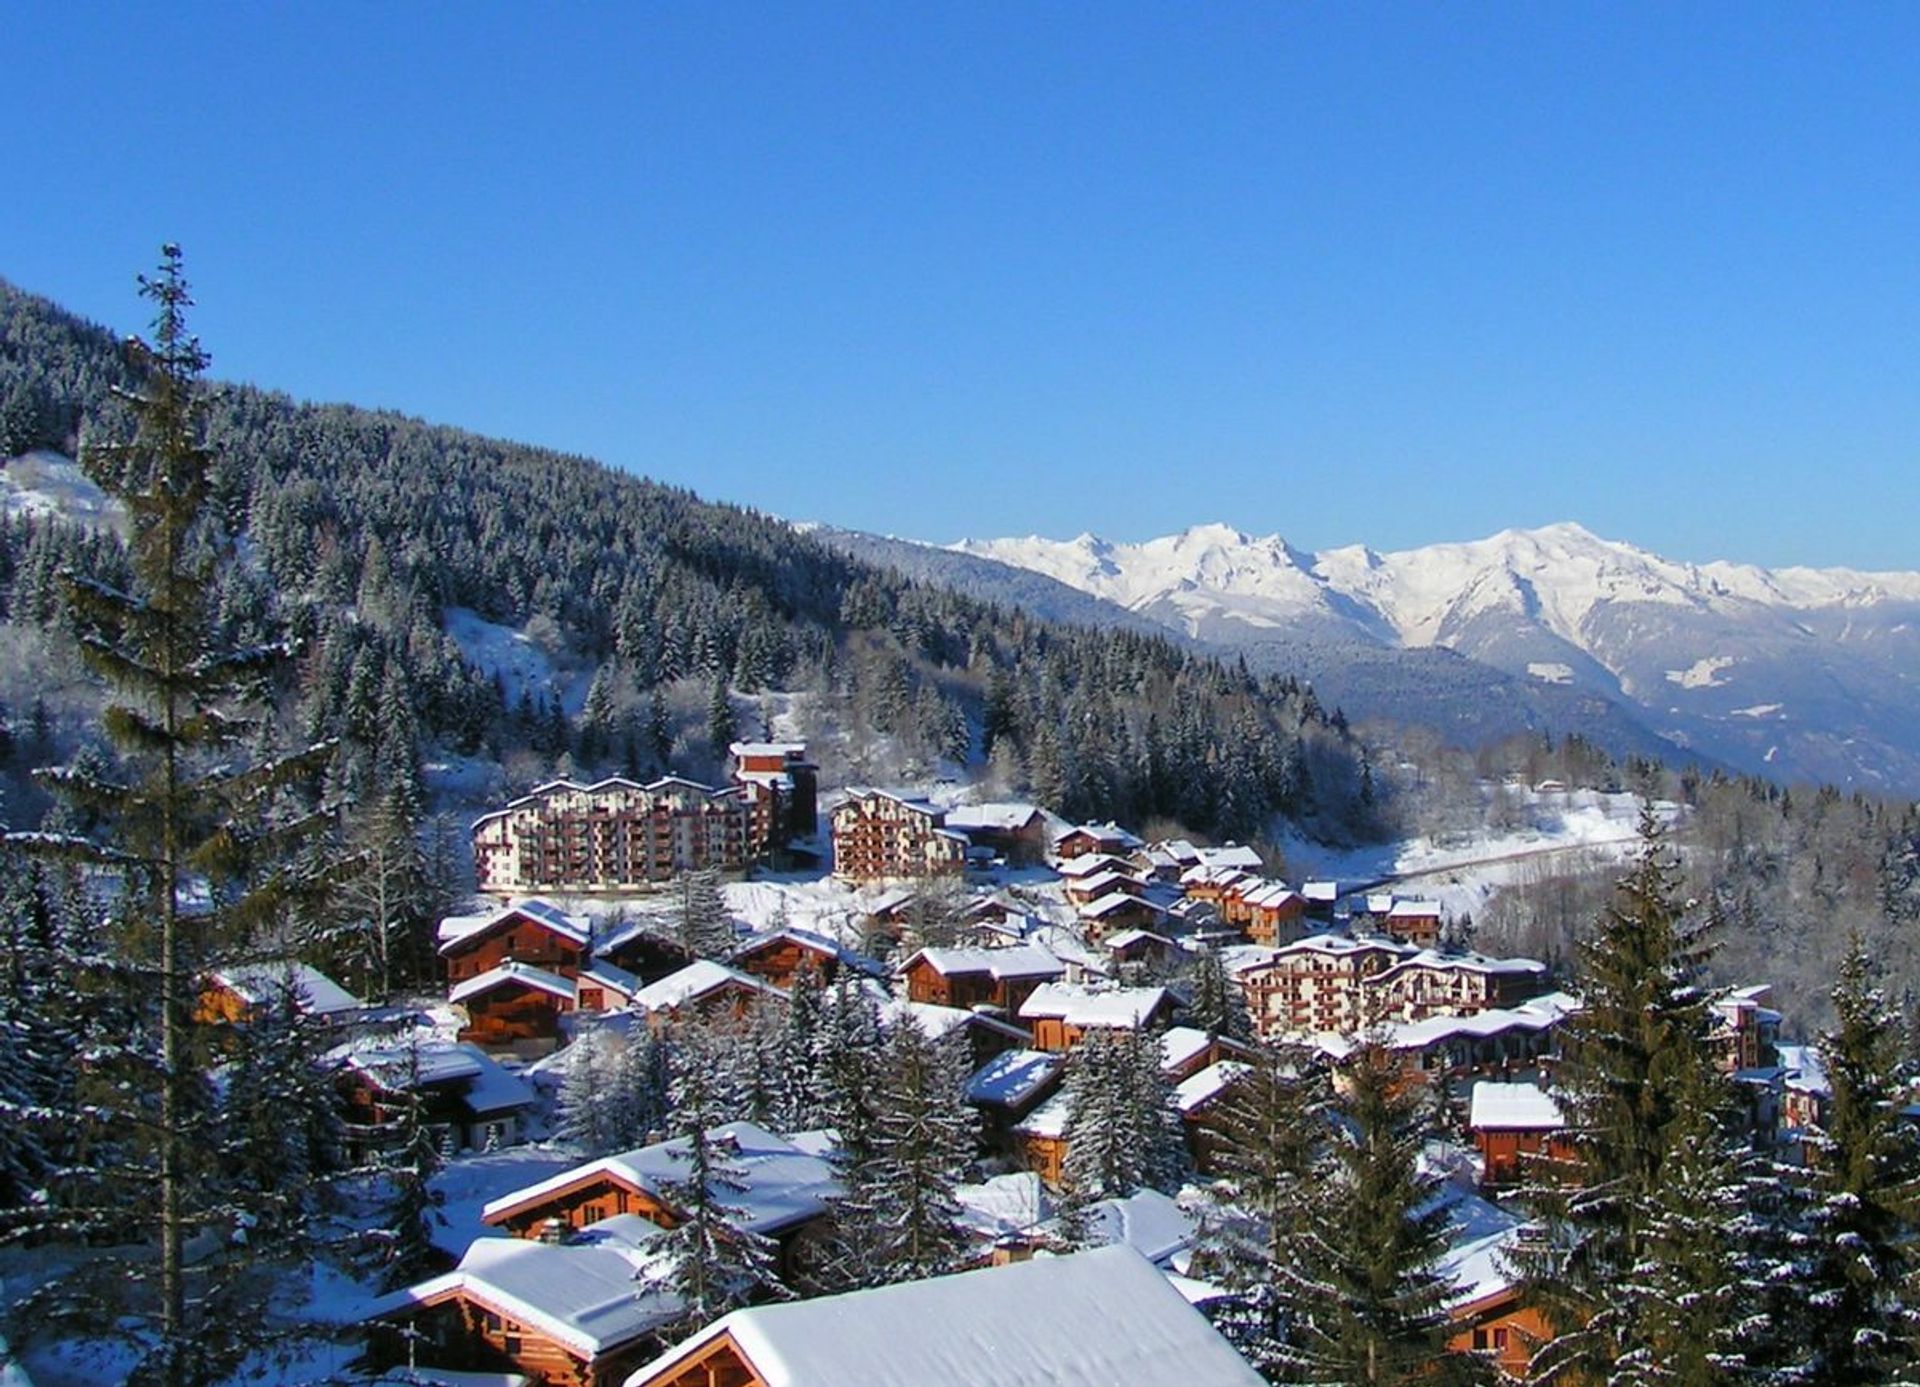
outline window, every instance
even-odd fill
[[[1478,1328],[1473,1331],[1473,1348],[1478,1351],[1485,1351],[1489,1346],[1489,1340],[1487,1330],[1483,1328]]]
[[[518,1334],[507,1334],[504,1340],[504,1351],[510,1355],[519,1355],[522,1351],[522,1340]]]
[[[1503,1351],[1508,1347],[1510,1330],[1506,1327],[1497,1327],[1492,1332],[1492,1342],[1494,1349]]]

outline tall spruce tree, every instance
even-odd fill
[[[974,1120],[965,1098],[967,1052],[961,1037],[932,1038],[909,1016],[888,1027],[883,1048],[876,1124],[865,1156],[844,1169],[845,1198],[836,1202],[835,1215],[843,1257],[837,1280],[847,1288],[926,1278],[956,1269],[962,1248],[955,1188],[963,1180],[974,1153]]]
[[[1648,807],[1642,813],[1636,859],[1592,934],[1577,949],[1575,989],[1584,1003],[1564,1026],[1554,1091],[1567,1121],[1567,1154],[1535,1161],[1528,1193],[1544,1225],[1544,1237],[1520,1248],[1514,1260],[1555,1333],[1534,1355],[1533,1372],[1544,1381],[1721,1383],[1739,1370],[1741,1333],[1748,1329],[1737,1284],[1743,1275],[1734,1244],[1741,1235],[1729,1189],[1746,1178],[1733,1125],[1731,1088],[1710,1050],[1711,1005],[1700,981],[1711,946],[1703,927],[1688,917],[1677,897],[1677,866],[1659,821]]]
[[[1069,1113],[1064,1133],[1067,1149],[1061,1168],[1070,1238],[1077,1237],[1078,1214],[1091,1202],[1128,1196],[1145,1186],[1169,1192],[1177,1188],[1185,1163],[1183,1136],[1171,1086],[1161,1066],[1158,1033],[1142,1028],[1134,1030],[1100,1029],[1089,1031],[1075,1050],[1066,1082]]]
[[[90,862],[119,878],[113,972],[131,1015],[113,1053],[95,1052],[89,1063],[104,1084],[94,1111],[116,1134],[121,1164],[92,1187],[102,1226],[115,1226],[133,1252],[116,1268],[94,1262],[124,1313],[103,1317],[99,1300],[52,1291],[36,1303],[43,1324],[65,1310],[132,1328],[143,1348],[140,1374],[175,1387],[216,1380],[261,1342],[262,1317],[237,1308],[259,1291],[246,1266],[265,1240],[230,1241],[223,1256],[187,1260],[189,1238],[245,1224],[251,1217],[241,1193],[223,1188],[208,1159],[222,1145],[206,1082],[211,1037],[193,1009],[196,982],[218,963],[249,952],[257,932],[314,882],[285,867],[299,844],[324,827],[324,815],[289,811],[286,790],[317,775],[327,747],[276,758],[255,755],[285,647],[222,648],[210,604],[232,549],[213,504],[214,460],[203,439],[205,353],[186,327],[191,300],[178,247],[166,246],[158,273],[140,284],[156,308],[151,340],[127,343],[129,368],[140,385],[123,397],[135,431],[128,441],[87,441],[81,461],[92,480],[127,509],[129,581],[124,587],[73,574],[65,583],[85,659],[112,691],[101,727],[120,759],[109,773],[74,766],[44,773],[50,790],[84,807],[98,826],[94,833],[24,835],[27,849]]]
[[[1433,1123],[1421,1091],[1404,1087],[1394,1055],[1376,1041],[1367,1040],[1349,1060],[1347,1089],[1332,1139],[1319,1147],[1312,1196],[1293,1202],[1292,1246],[1273,1265],[1284,1337],[1264,1354],[1272,1381],[1346,1387],[1403,1387],[1491,1380],[1486,1364],[1477,1358],[1445,1352],[1452,1326],[1447,1308],[1453,1285],[1437,1268],[1446,1248],[1447,1213],[1434,1200],[1440,1179],[1420,1172],[1419,1155]]]
[[[1214,1322],[1258,1370],[1276,1370],[1287,1335],[1288,1318],[1280,1293],[1283,1270],[1293,1265],[1297,1236],[1316,1192],[1319,1155],[1330,1135],[1327,1120],[1330,1098],[1325,1072],[1309,1065],[1301,1051],[1263,1046],[1250,1066],[1213,1106],[1206,1123],[1213,1144],[1215,1176],[1202,1251],[1207,1275],[1234,1291],[1232,1300],[1215,1308]]]
[[[722,892],[718,873],[710,869],[682,872],[678,879],[679,906],[677,923],[678,943],[691,957],[718,960],[728,958],[738,943],[738,931]]]
[[[1822,1125],[1807,1134],[1808,1158],[1803,1183],[1806,1256],[1794,1293],[1807,1312],[1795,1338],[1806,1348],[1796,1374],[1804,1381],[1849,1385],[1920,1378],[1912,1349],[1917,1317],[1909,1299],[1915,1267],[1916,1216],[1920,1214],[1920,1139],[1904,1113],[1906,1068],[1901,1055],[1902,1019],[1882,992],[1877,969],[1857,934],[1851,940],[1832,993],[1835,1021],[1818,1046],[1830,1091]]]

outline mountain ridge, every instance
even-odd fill
[[[1040,573],[1214,645],[1246,651],[1282,644],[1354,643],[1398,650],[1448,649],[1513,677],[1558,684],[1624,703],[1660,738],[1743,770],[1878,789],[1920,789],[1920,572],[1676,561],[1569,521],[1532,529],[1509,528],[1486,538],[1387,552],[1356,544],[1310,553],[1276,535],[1256,536],[1218,522],[1131,544],[1101,538],[962,540],[948,549]]]

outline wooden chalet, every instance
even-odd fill
[[[643,1219],[615,1217],[566,1240],[536,1241],[483,1237],[473,1241],[455,1269],[378,1300],[370,1307],[369,1357],[377,1363],[401,1365],[422,1360],[447,1373],[517,1373],[550,1387],[616,1387],[657,1350],[659,1331],[684,1314],[684,1304],[667,1283],[656,1245],[661,1229]]]
[[[292,961],[275,961],[229,967],[210,972],[202,981],[196,1002],[195,1020],[202,1024],[244,1024],[255,1020],[284,999],[290,1002],[297,1013],[333,1024],[343,1023],[365,1012],[365,1004],[325,974],[306,964]]]
[[[951,808],[947,812],[946,827],[964,835],[973,847],[986,850],[1014,866],[1033,866],[1045,859],[1050,831],[1046,815],[1036,806],[1024,803],[984,803]]]
[[[954,1039],[965,1046],[970,1067],[977,1067],[1006,1052],[1023,1048],[1031,1043],[1031,1034],[1023,1027],[986,1012],[892,998],[881,1006],[882,1015],[890,1023],[911,1022],[933,1041]]]
[[[1016,1129],[1057,1090],[1065,1065],[1065,1057],[1057,1053],[1028,1049],[1010,1049],[981,1064],[969,1077],[966,1089],[967,1101],[981,1114],[980,1137],[982,1146],[993,1155],[1013,1156],[1024,1144]]]
[[[1091,854],[1104,854],[1123,859],[1143,846],[1141,840],[1130,832],[1112,823],[1098,825],[1082,825],[1071,828],[1055,838],[1051,846],[1051,854],[1057,861],[1064,862]]]
[[[519,1143],[524,1134],[524,1124],[537,1107],[538,1096],[529,1084],[475,1046],[437,1040],[353,1042],[327,1056],[342,1103],[349,1152],[357,1161],[384,1147],[396,1122],[418,1101],[421,1122],[434,1134],[436,1147],[448,1153],[464,1150],[485,1151]]]
[[[644,983],[637,976],[608,962],[593,958],[581,971],[575,980],[576,1008],[583,1012],[606,1012],[617,1011],[629,1006],[644,988]]]
[[[1080,928],[1090,944],[1099,944],[1112,934],[1131,931],[1154,931],[1165,924],[1168,912],[1159,905],[1135,895],[1115,892],[1078,907],[1076,913]]]
[[[1218,1174],[1216,1158],[1226,1143],[1213,1115],[1220,1101],[1251,1069],[1246,1062],[1228,1059],[1210,1065],[1182,1080],[1175,1086],[1174,1099],[1182,1120],[1183,1133],[1195,1170],[1206,1177]]]
[[[1187,869],[1178,880],[1185,899],[1210,905],[1220,911],[1223,919],[1227,916],[1227,902],[1230,896],[1257,886],[1262,879],[1242,869],[1214,867],[1203,864]]]
[[[922,948],[895,970],[906,981],[909,1000],[965,1009],[983,1006],[999,1007],[1007,1016],[1017,1015],[1023,1002],[1042,984],[1065,976],[1067,966],[1048,950],[1033,944],[1003,948]]]
[[[1033,1026],[1035,1048],[1064,1054],[1077,1046],[1090,1029],[1136,1030],[1166,1024],[1178,1004],[1167,988],[1102,988],[1050,982],[1036,989],[1020,1007],[1018,1015]]]
[[[670,975],[693,961],[693,956],[675,939],[665,932],[665,922],[658,917],[648,917],[617,924],[593,940],[592,955],[595,960],[609,963],[638,978],[642,984],[648,984]]]
[[[1566,1120],[1551,1094],[1530,1083],[1503,1083],[1483,1081],[1473,1084],[1468,1123],[1475,1147],[1482,1159],[1483,1183],[1489,1186],[1509,1185],[1523,1178],[1527,1158],[1543,1155],[1570,1157],[1572,1148],[1564,1136]]]
[[[633,1374],[624,1387],[976,1387],[1057,1387],[1066,1383],[1123,1383],[1130,1387],[1258,1387],[1262,1379],[1150,1262],[1129,1246],[1113,1246],[834,1295],[735,1310]]]
[[[1222,918],[1241,927],[1251,942],[1273,948],[1299,937],[1307,914],[1307,899],[1281,881],[1257,880],[1251,884],[1243,884],[1227,893],[1220,905]]]
[[[1179,944],[1169,936],[1145,929],[1127,929],[1108,935],[1101,941],[1116,965],[1141,965],[1153,967],[1167,967],[1177,961],[1181,953]]]
[[[667,1028],[686,1015],[742,1017],[755,1006],[787,1003],[787,992],[760,977],[703,958],[642,989],[632,997],[631,1006],[646,1015],[647,1024],[654,1029]]]
[[[574,977],[590,953],[590,926],[584,918],[567,915],[546,900],[528,899],[480,915],[450,917],[441,921],[438,930],[439,951],[450,982],[457,984],[484,975],[510,960],[568,978]]]
[[[1161,1036],[1161,1070],[1176,1084],[1209,1067],[1228,1060],[1250,1062],[1258,1056],[1254,1047],[1226,1036],[1209,1036],[1204,1030],[1187,1026],[1175,1026],[1167,1029]]]
[[[876,961],[854,953],[829,937],[798,928],[788,927],[757,934],[740,945],[728,960],[734,968],[754,975],[782,989],[790,989],[799,974],[810,973],[821,982],[831,982],[844,963],[870,975],[883,975],[886,969]]]
[[[1144,895],[1145,885],[1129,871],[1105,870],[1081,876],[1070,876],[1065,879],[1063,889],[1067,901],[1076,906],[1084,906],[1117,894],[1137,898]]]
[[[457,984],[450,992],[449,1001],[465,1010],[468,1020],[459,1033],[460,1039],[490,1046],[508,1046],[556,1041],[560,1035],[561,1017],[574,1010],[577,1003],[577,977],[566,977],[510,959],[490,970]]]
[[[1062,1185],[1065,1159],[1068,1147],[1067,1132],[1072,1112],[1071,1096],[1064,1087],[1057,1086],[1012,1126],[1011,1135],[1014,1157],[1021,1167],[1036,1174],[1049,1186],[1057,1189]]]
[[[596,1160],[486,1203],[481,1220],[518,1238],[538,1238],[550,1227],[585,1229],[620,1215],[633,1215],[663,1227],[675,1227],[681,1216],[665,1192],[686,1176],[689,1144],[683,1137]],[[725,1216],[732,1227],[774,1240],[781,1249],[783,1266],[790,1268],[803,1262],[806,1232],[824,1218],[840,1191],[831,1163],[750,1122],[733,1122],[711,1130],[709,1140],[724,1148],[733,1173],[713,1194],[732,1211]]]
[[[1396,900],[1382,922],[1384,932],[1395,939],[1427,949],[1438,948],[1443,924],[1441,907],[1437,902],[1420,900]]]

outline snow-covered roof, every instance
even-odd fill
[[[1357,939],[1348,935],[1322,933],[1309,936],[1285,945],[1274,951],[1275,958],[1313,954],[1334,957],[1349,957],[1369,952],[1382,952],[1402,957],[1409,957],[1419,952],[1415,947],[1395,940],[1378,938]]]
[[[918,1026],[929,1039],[939,1040],[959,1030],[970,1027],[980,1027],[1011,1039],[1026,1041],[1029,1037],[1022,1029],[996,1017],[973,1010],[894,998],[890,998],[881,1004],[881,1014],[887,1022],[909,1021]]]
[[[1456,1036],[1490,1037],[1512,1029],[1540,1031],[1557,1024],[1580,1007],[1577,1000],[1562,991],[1532,998],[1517,1007],[1490,1009],[1464,1016],[1434,1016],[1416,1022],[1391,1024],[1385,1028],[1388,1045],[1398,1049],[1420,1049]]]
[[[1471,1095],[1469,1125],[1477,1129],[1532,1130],[1558,1130],[1566,1125],[1558,1103],[1551,1094],[1533,1084],[1480,1081],[1474,1084]]]
[[[816,931],[792,925],[760,931],[747,938],[733,950],[731,957],[737,960],[772,944],[788,943],[870,972],[884,971],[884,966],[867,956],[858,953],[834,938]]]
[[[974,1387],[989,1380],[997,1387],[1081,1387],[1123,1383],[1130,1387],[1258,1387],[1259,1377],[1148,1260],[1128,1246],[1115,1246],[830,1296],[736,1310],[628,1378],[626,1387],[658,1381],[725,1335],[768,1387]]]
[[[1831,1088],[1823,1058],[1815,1046],[1781,1044],[1776,1047],[1781,1068],[1784,1072],[1784,1083],[1787,1088],[1819,1095],[1831,1096]]]
[[[470,827],[477,829],[483,824],[555,795],[565,793],[596,795],[614,792],[660,793],[677,789],[693,791],[704,797],[716,799],[734,798],[740,794],[738,787],[713,787],[684,777],[669,775],[644,784],[619,776],[607,777],[591,783],[582,783],[563,778],[543,783],[499,809],[491,811],[476,818]]]
[[[1179,1026],[1170,1028],[1161,1036],[1162,1069],[1169,1071],[1178,1069],[1208,1050],[1213,1043],[1213,1039],[1203,1030],[1193,1027]]]
[[[576,997],[576,985],[574,981],[539,968],[508,959],[490,970],[454,985],[449,994],[449,1001],[457,1004],[506,986],[522,986],[571,1001]]]
[[[1516,975],[1545,976],[1545,963],[1525,958],[1498,958],[1471,952],[1458,953],[1424,949],[1407,957],[1378,976],[1381,983],[1404,971],[1419,969],[1476,973],[1494,975]]]
[[[1059,875],[1072,879],[1085,879],[1109,873],[1131,877],[1131,865],[1125,859],[1104,853],[1091,853],[1064,860],[1055,868]]]
[[[1127,851],[1142,846],[1141,841],[1136,835],[1112,822],[1102,824],[1087,824],[1070,826],[1056,835],[1053,840],[1056,844],[1064,839],[1080,835],[1088,836],[1101,843],[1115,845]]]
[[[956,1186],[953,1194],[960,1211],[956,1222],[975,1235],[990,1240],[1031,1230],[1051,1215],[1052,1202],[1039,1175],[1031,1170],[993,1176],[982,1183]]]
[[[729,753],[736,758],[750,757],[755,758],[778,756],[785,758],[805,756],[806,746],[805,742],[737,741],[729,744]]]
[[[590,935],[590,923],[586,918],[568,915],[550,902],[537,898],[529,899],[499,907],[483,914],[446,917],[439,922],[437,933],[440,953],[446,953],[454,946],[486,933],[513,919],[524,918],[577,945],[587,945]]]
[[[902,964],[897,971],[906,972],[917,961],[924,961],[937,973],[944,977],[970,973],[985,973],[997,980],[1033,977],[1058,977],[1066,971],[1063,962],[1046,948],[1028,944],[1004,948],[922,948]]]
[[[341,1063],[361,1073],[385,1093],[405,1093],[411,1084],[421,1088],[458,1083],[461,1100],[477,1115],[530,1106],[537,1102],[537,1095],[523,1078],[502,1066],[475,1045],[425,1039],[415,1047],[391,1040],[361,1039],[329,1051],[328,1061]]]
[[[1165,1193],[1146,1187],[1127,1197],[1104,1199],[1088,1205],[1082,1213],[1088,1246],[1126,1245],[1151,1262],[1162,1266],[1194,1244],[1198,1230],[1196,1220]]]
[[[1153,942],[1172,947],[1175,942],[1167,936],[1144,929],[1134,928],[1115,933],[1103,942],[1110,951],[1123,949],[1137,943]]]
[[[1121,888],[1140,885],[1134,874],[1104,869],[1088,875],[1081,876],[1071,881],[1066,889],[1075,892],[1095,892],[1111,888]]]
[[[636,975],[603,960],[595,959],[583,967],[579,976],[579,982],[597,984],[630,1000],[642,990],[644,985]]]
[[[1075,912],[1082,918],[1098,919],[1122,910],[1146,909],[1157,915],[1165,915],[1165,909],[1151,901],[1122,892],[1118,892],[1078,906]]]
[[[947,827],[964,832],[975,831],[1016,832],[1026,827],[1037,817],[1044,819],[1042,811],[1033,804],[1021,802],[991,802],[979,804],[954,806],[947,810]]]
[[[868,798],[883,798],[915,812],[932,817],[943,823],[946,810],[928,800],[898,792],[879,788],[849,786],[841,803],[837,808],[843,808]]]
[[[664,1230],[634,1215],[619,1215],[594,1225],[569,1243],[558,1245],[530,1239],[485,1237],[474,1240],[455,1269],[373,1302],[368,1318],[386,1318],[461,1293],[533,1328],[586,1357],[594,1358],[625,1346],[678,1317],[683,1304],[670,1290],[649,1288],[646,1277],[661,1274],[653,1247]]]
[[[732,983],[775,997],[786,998],[786,992],[762,978],[707,959],[698,959],[673,973],[646,986],[633,996],[632,1004],[643,1011],[671,1010],[701,999]]]
[[[709,1140],[730,1147],[726,1159],[735,1172],[723,1188],[716,1184],[713,1194],[732,1210],[726,1221],[747,1231],[768,1235],[820,1215],[841,1191],[828,1161],[757,1125],[744,1121],[725,1124],[709,1131]],[[661,1198],[666,1187],[687,1178],[689,1142],[686,1138],[679,1138],[592,1161],[488,1202],[481,1211],[484,1222],[496,1223],[584,1181],[604,1175]]]
[[[1300,893],[1310,902],[1318,904],[1331,904],[1336,901],[1340,893],[1340,887],[1337,880],[1311,880],[1303,882]]]
[[[1179,881],[1183,887],[1207,885],[1229,888],[1259,880],[1254,874],[1243,869],[1231,867],[1217,867],[1203,863],[1186,869],[1180,874]]]
[[[250,1006],[267,1006],[286,989],[293,990],[296,1007],[303,1013],[322,1016],[361,1009],[363,1002],[319,970],[301,962],[288,960],[239,965],[213,972],[210,977]]]
[[[1229,842],[1222,846],[1197,848],[1196,855],[1202,864],[1215,868],[1238,869],[1254,872],[1260,871],[1264,865],[1259,853],[1251,847]]]
[[[1019,1107],[1056,1076],[1064,1063],[1064,1057],[1058,1054],[1028,1049],[1006,1051],[994,1057],[974,1071],[967,1081],[966,1096],[969,1101],[1013,1108]]]
[[[1217,1096],[1250,1070],[1251,1066],[1243,1062],[1232,1060],[1222,1060],[1201,1070],[1178,1084],[1174,1092],[1176,1106],[1183,1115],[1194,1112]]]
[[[1013,1130],[1020,1135],[1044,1138],[1062,1138],[1071,1117],[1073,1105],[1070,1092],[1064,1087],[1050,1096],[1016,1125]]]
[[[1266,909],[1277,909],[1303,897],[1283,881],[1263,880],[1255,884],[1235,889],[1239,899],[1245,904]]]
[[[1058,1018],[1067,1024],[1082,1027],[1137,1028],[1165,1004],[1170,995],[1165,988],[1097,988],[1072,984],[1046,983],[1035,989],[1018,1010],[1022,1018]]]
[[[1390,920],[1417,919],[1438,919],[1442,912],[1440,904],[1436,901],[1424,900],[1396,900],[1386,916]]]

